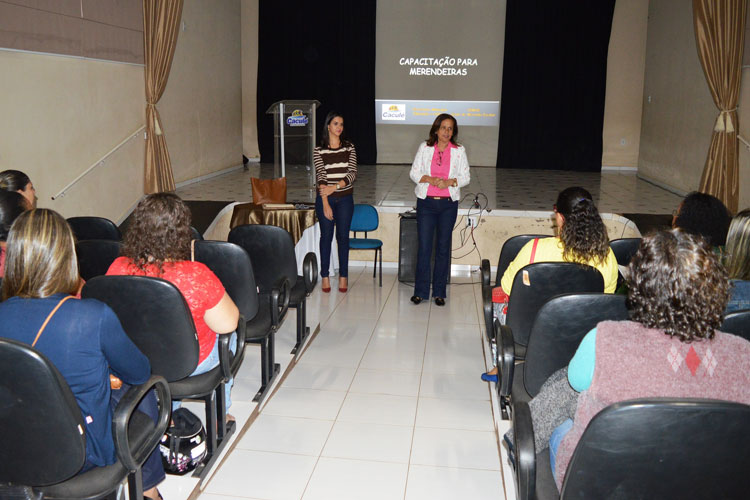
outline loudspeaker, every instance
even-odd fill
[[[399,242],[399,254],[398,281],[406,283],[414,283],[415,279],[418,250],[418,238],[416,212],[405,212],[400,215]],[[431,258],[430,273],[434,267],[435,249],[435,245],[433,241],[433,248]],[[447,283],[451,280],[449,271]],[[452,255],[452,245],[451,247],[451,257]]]

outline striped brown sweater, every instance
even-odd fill
[[[343,180],[347,183],[345,187],[336,191],[328,196],[335,197],[349,195],[353,193],[353,183],[356,179],[357,167],[357,160],[356,151],[353,144],[347,142],[341,147],[336,149],[319,147],[314,148],[313,159],[316,175],[316,183],[318,186],[325,185],[334,185]]]

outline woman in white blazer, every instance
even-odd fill
[[[458,127],[454,117],[444,113],[436,118],[430,130],[428,139],[420,145],[410,172],[410,177],[416,184],[415,192],[417,199],[418,252],[414,294],[410,300],[415,304],[420,304],[422,300],[430,297],[430,263],[434,240],[435,244],[435,261],[432,276],[432,295],[437,306],[445,305],[447,277],[450,271],[450,250],[452,230],[456,220],[461,187],[468,185],[470,181],[469,165],[464,147],[457,143]]]

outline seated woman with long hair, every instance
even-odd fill
[[[724,261],[731,283],[730,299],[726,308],[726,313],[741,310],[750,309],[750,208],[738,213],[731,221],[726,241]]]
[[[515,258],[508,266],[501,279],[502,290],[507,296],[511,295],[513,282],[517,273],[525,266],[537,262],[571,262],[585,264],[596,268],[603,276],[605,293],[614,293],[617,285],[618,269],[616,258],[609,245],[608,233],[590,193],[582,187],[570,187],[559,193],[554,209],[557,236],[532,240],[523,246]],[[497,366],[490,371],[482,375],[482,380],[497,382]]]
[[[116,456],[112,433],[112,402],[119,401],[125,390],[112,391],[110,387],[110,372],[129,385],[145,383],[151,374],[148,360],[128,338],[117,317],[109,307],[97,300],[72,298],[80,285],[73,233],[66,221],[53,210],[37,209],[22,213],[12,226],[7,242],[7,255],[2,290],[4,302],[0,303],[0,336],[28,343],[49,358],[66,380],[81,410],[86,426],[86,462],[82,471],[115,463]],[[155,486],[165,478],[159,452],[157,448],[142,466],[145,495],[155,499],[160,497]],[[150,393],[138,408],[156,419],[156,398]],[[47,327],[41,328],[48,318]]]
[[[632,321],[603,322],[585,336],[567,368],[567,380],[574,391],[579,392],[573,418],[565,420],[552,433],[549,439],[551,462],[558,488],[562,485],[568,463],[587,425],[596,414],[611,404],[632,399],[654,397],[699,398],[715,399],[750,404],[750,342],[740,337],[718,331],[729,294],[729,283],[726,273],[714,251],[701,237],[677,230],[656,233],[643,239],[641,246],[629,265],[628,305]],[[536,398],[549,398],[544,388]]]
[[[217,335],[236,331],[239,317],[238,309],[215,274],[206,265],[191,260],[191,212],[178,196],[170,193],[157,193],[146,196],[137,206],[132,216],[132,220],[126,232],[121,251],[122,256],[117,258],[109,268],[107,275],[136,275],[162,278],[174,284],[180,291],[188,304],[196,329],[200,348],[198,365],[193,375],[208,372],[219,364]],[[226,389],[227,409],[231,404],[230,395],[231,379]]]

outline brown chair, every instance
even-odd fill
[[[280,177],[282,178],[268,179],[251,178],[252,199],[254,205],[262,205],[266,203],[272,203],[281,204],[286,203],[287,185],[286,177]]]

